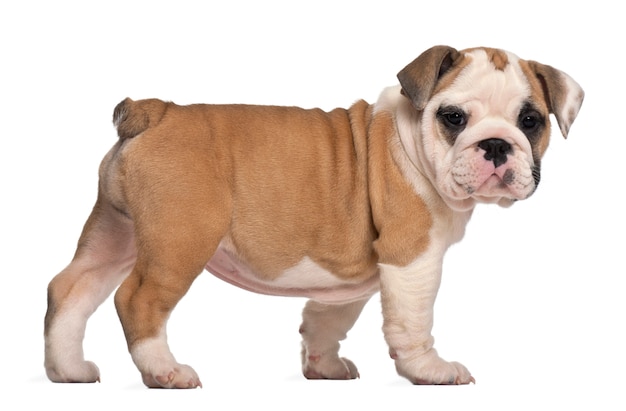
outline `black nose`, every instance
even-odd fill
[[[507,142],[501,139],[495,138],[491,138],[479,142],[478,147],[485,151],[484,158],[488,161],[493,161],[494,165],[496,168],[503,164],[507,162],[507,156],[512,150],[511,145]]]

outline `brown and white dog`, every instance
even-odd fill
[[[371,295],[381,291],[384,335],[399,374],[418,384],[467,384],[475,380],[462,364],[441,360],[432,344],[433,307],[441,276],[442,260],[447,247],[460,240],[476,203],[495,203],[505,207],[531,196],[540,180],[540,160],[549,143],[551,112],[565,137],[583,101],[583,91],[571,77],[556,69],[501,50],[478,48],[461,51],[439,45],[424,52],[398,74],[400,85],[386,89],[374,105],[361,100],[350,107],[329,112],[288,107],[233,105],[177,105],[158,100],[122,101],[113,112],[119,139],[101,163],[98,199],[81,235],[74,259],[49,285],[45,332],[45,369],[52,382],[98,382],[99,368],[84,359],[82,345],[87,319],[118,285],[115,302],[133,360],[148,387],[194,388],[202,384],[191,367],[177,363],[166,342],[166,322],[173,308],[204,269],[237,286],[263,294],[309,297],[301,324],[303,374],[308,378],[351,379],[359,375],[353,363],[338,355],[339,346]]]

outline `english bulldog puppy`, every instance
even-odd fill
[[[115,288],[115,303],[133,360],[147,387],[192,388],[202,385],[192,367],[178,363],[168,347],[165,324],[175,306],[203,269],[236,286],[262,294],[307,297],[302,326],[302,370],[307,379],[352,379],[360,376],[353,362],[339,356],[339,346],[370,297],[380,291],[384,321],[383,332],[398,373],[416,384],[467,384],[475,380],[462,364],[443,360],[432,345],[433,308],[441,277],[443,255],[448,247],[461,239],[476,203],[496,203],[505,207],[531,196],[539,185],[541,160],[550,140],[550,113],[554,116],[562,134],[566,137],[583,101],[583,90],[570,76],[548,65],[521,59],[509,52],[490,48],[457,49],[438,45],[424,52],[398,73],[399,85],[385,89],[374,105],[360,100],[347,109],[323,110],[288,107],[237,105],[180,105],[155,99],[135,101],[126,99],[115,108],[113,119],[120,137],[101,163],[98,199],[86,223],[72,262],[49,283],[45,330],[45,366],[48,377],[54,382],[94,382],[100,379],[98,366],[84,359],[82,343],[88,318]]]

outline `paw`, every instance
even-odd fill
[[[446,362],[438,356],[435,350],[431,350],[427,353],[414,359],[396,359],[396,367],[399,374],[410,380],[413,384],[426,385],[457,385],[475,383],[475,379],[471,375],[469,371],[462,364],[455,362]]]
[[[359,374],[357,369],[353,362],[345,358],[340,358],[336,356],[320,355],[307,355],[303,354],[303,374],[308,379],[322,379],[345,380],[359,378]]]
[[[46,363],[46,374],[51,381],[61,383],[89,383],[100,382],[100,373],[98,367],[93,362],[87,361],[83,361],[67,366],[68,365],[60,366],[59,364],[53,365]]]
[[[142,378],[145,385],[150,388],[170,388],[185,389],[202,387],[199,377],[191,367],[186,365],[177,364],[176,366],[169,368],[165,367],[149,373],[142,373]]]

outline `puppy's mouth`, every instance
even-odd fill
[[[468,194],[482,193],[485,195],[498,192],[502,190],[508,190],[508,186],[514,183],[515,177],[515,172],[510,168],[503,166],[494,169],[490,174],[488,170],[482,173],[479,173],[475,181],[475,185],[467,185],[466,190]],[[488,169],[491,167],[487,166],[486,168]]]
[[[533,173],[529,167],[513,159],[497,166],[493,162],[474,157],[473,160],[459,159],[455,164],[452,170],[452,178],[457,188],[457,196],[462,197],[472,197],[482,202],[493,202],[501,198],[507,198],[511,200],[521,200],[526,198],[533,192],[535,187]]]

